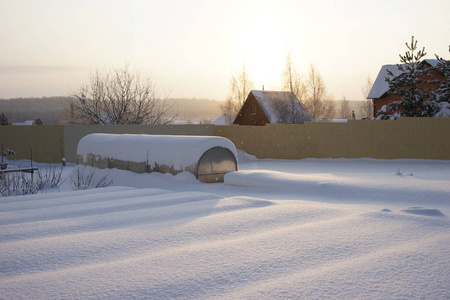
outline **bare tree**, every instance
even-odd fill
[[[229,97],[227,97],[226,101],[220,106],[222,113],[226,118],[225,120],[228,125],[234,124],[233,123],[234,119],[240,108],[237,108],[237,106],[233,100]]]
[[[373,117],[373,104],[371,99],[367,99],[368,96],[373,85],[373,82],[369,74],[365,82],[365,83],[361,88],[362,93],[364,98],[366,101],[362,109],[363,116],[368,117]]]
[[[304,106],[307,112],[316,120],[322,120],[331,118],[333,113],[334,107],[334,103],[330,96],[327,95],[326,87],[321,76],[318,71],[317,72],[315,68],[311,63],[310,69],[306,83],[306,88],[307,94]]]
[[[343,119],[350,119],[351,115],[349,103],[345,96],[345,94],[342,99],[340,101],[340,117]]]
[[[283,76],[284,90],[289,91],[295,94],[297,98],[302,103],[306,94],[306,89],[305,85],[302,81],[302,77],[296,70],[293,65],[290,54],[288,54],[286,60],[285,71],[284,69]]]
[[[230,92],[225,101],[221,106],[222,113],[228,115],[237,115],[237,114],[241,108],[253,86],[252,82],[249,78],[244,64],[242,70],[242,71],[237,77],[233,75],[230,82],[231,86]]]
[[[167,97],[163,98],[159,98],[154,85],[150,79],[142,76],[138,71],[130,71],[129,66],[125,65],[124,67],[102,72],[97,71],[90,76],[90,84],[86,86],[82,87],[73,94],[74,99],[69,103],[69,107],[66,110],[71,123],[94,124],[168,124],[173,122],[176,116],[168,116],[167,112],[172,107],[166,104]]]
[[[305,85],[302,81],[302,77],[296,70],[293,65],[290,54],[287,54],[285,69],[283,73],[283,81],[284,85],[283,90],[291,93],[290,94],[289,105],[287,106],[283,103],[279,103],[278,111],[283,111],[282,115],[286,123],[304,123],[304,121],[311,121],[310,117],[306,114],[302,107],[306,94],[306,89]]]

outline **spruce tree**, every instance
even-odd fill
[[[440,84],[437,90],[436,95],[436,100],[439,106],[439,111],[435,115],[435,117],[450,117],[450,61],[442,58],[436,55],[437,60],[439,61],[435,68],[436,72],[438,72],[444,76],[444,80]],[[449,51],[450,53],[450,46]]]
[[[0,118],[0,125],[10,125],[9,121],[8,123],[8,118],[3,114],[5,113],[1,113]]]
[[[429,88],[425,88],[422,84],[431,83],[436,83],[433,79],[432,68],[422,64],[421,59],[426,55],[425,48],[417,51],[417,42],[412,36],[411,44],[405,43],[409,50],[403,55],[399,55],[402,64],[397,64],[398,71],[401,71],[400,75],[394,76],[391,70],[386,70],[389,76],[384,79],[388,82],[390,93],[399,96],[401,100],[391,102],[386,107],[379,111],[379,119],[395,119],[398,117],[431,117],[439,110],[439,106],[435,100],[435,92]]]
[[[437,90],[437,101],[440,102],[450,102],[450,61],[436,55],[436,57],[439,62],[436,66],[435,68],[437,72],[441,73],[444,77],[444,81],[442,81],[438,89]],[[450,53],[450,49],[449,47],[449,51]]]

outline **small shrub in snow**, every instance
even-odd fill
[[[0,194],[5,197],[10,196],[18,195],[35,194],[42,190],[43,186],[38,181],[34,179],[34,177],[24,173],[8,173],[2,175],[0,182]]]
[[[58,188],[64,181],[62,178],[62,166],[59,170],[58,167],[48,167],[43,170],[39,170],[34,174],[19,172],[3,173],[0,178],[0,195],[5,197],[9,196],[20,195],[35,194],[43,191],[48,186],[52,188]]]
[[[51,188],[57,188],[66,180],[62,180],[62,173],[63,167],[61,166],[60,168],[56,167],[46,167],[43,172],[40,168],[37,172],[37,175],[39,179],[40,182],[49,183]]]
[[[102,188],[110,185],[114,182],[108,179],[108,175],[102,176],[97,182],[95,179],[95,169],[89,171],[85,175],[86,168],[76,168],[75,174],[71,174],[70,176],[72,188],[74,190],[80,190],[96,188]]]

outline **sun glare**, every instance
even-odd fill
[[[276,18],[276,14],[271,14],[266,17],[260,14],[258,18],[251,18],[243,30],[239,45],[242,60],[249,74],[250,78],[254,83],[256,89],[260,89],[263,84],[266,89],[279,89],[283,70],[288,50],[288,43],[286,38],[285,29],[281,20]]]

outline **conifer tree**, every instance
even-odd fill
[[[3,114],[5,113],[1,113],[0,118],[0,125],[10,125],[9,121],[8,123],[8,118]]]
[[[388,83],[390,93],[399,96],[401,100],[392,102],[378,112],[380,119],[395,119],[398,117],[432,117],[439,110],[439,106],[436,100],[435,92],[429,88],[425,88],[423,84],[430,83],[437,83],[433,79],[432,68],[425,66],[421,60],[426,54],[424,46],[422,50],[417,50],[417,42],[412,36],[411,44],[405,43],[409,50],[403,55],[399,55],[402,63],[396,65],[401,74],[397,76],[393,75],[392,71],[387,70],[389,76],[385,79]]]
[[[437,100],[440,102],[450,102],[450,61],[436,55],[436,57],[439,62],[436,66],[436,70],[441,73],[444,77],[444,79],[437,90]],[[450,46],[449,48],[449,53],[450,51]]]
[[[444,76],[444,80],[440,84],[437,90],[436,95],[436,100],[439,106],[439,111],[435,115],[435,117],[450,117],[450,61],[442,58],[436,55],[437,60],[439,61],[435,68],[436,72],[438,72]],[[449,53],[450,51],[450,45],[449,47]]]

